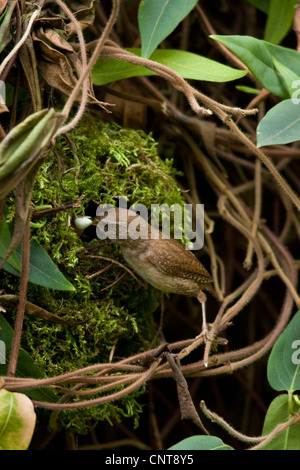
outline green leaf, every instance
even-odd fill
[[[262,11],[267,14],[269,9],[270,0],[248,0],[248,2],[252,4],[258,9]]]
[[[273,58],[292,71],[295,75],[300,76],[300,66],[299,53],[295,50],[272,44],[266,41],[257,39],[249,36],[227,36],[213,35],[212,38],[220,42],[234,53],[243,62],[262,85],[265,88],[276,95],[282,98],[289,98],[289,94],[281,75],[275,67]]]
[[[258,95],[260,92],[261,91],[257,89],[252,87],[241,85],[237,85],[236,88],[237,89],[240,91],[250,94],[253,94]]]
[[[287,390],[291,394],[296,390],[300,390],[300,309],[292,319],[282,334],[278,338],[273,347],[268,361],[267,374],[270,386],[275,390],[280,391]]]
[[[42,246],[41,246],[34,240],[30,240],[30,259],[28,280],[33,283],[49,288],[57,290],[74,291],[75,289],[73,285],[68,281],[58,269]],[[4,264],[3,269],[19,277],[21,272],[22,256],[22,245],[21,243]],[[0,262],[4,256],[11,240],[11,235],[4,216],[0,227]]]
[[[280,144],[284,144],[296,141],[300,139],[300,106],[292,99],[287,99],[274,106],[264,117],[259,123],[257,129],[257,146],[260,147],[268,145]]]
[[[247,71],[238,70],[219,63],[210,59],[189,52],[174,50],[161,49],[156,51],[151,55],[150,60],[157,62],[170,68],[177,73],[183,78],[216,82],[224,82],[238,79],[246,75]],[[157,75],[147,68],[142,66],[127,63],[119,60],[108,58],[99,58],[92,70],[93,83],[100,86],[111,82],[135,76]],[[140,49],[125,49],[140,57]]]
[[[295,86],[299,86],[300,82],[300,77],[294,73],[291,69],[282,64],[274,57],[273,56],[273,61],[276,69],[280,74],[288,92],[291,98],[294,94]]]
[[[69,282],[59,270],[48,254],[41,245],[38,244],[35,240],[31,240],[30,245],[30,253],[29,276],[30,282],[46,287],[57,290],[71,291],[75,290],[74,286]],[[21,262],[21,245],[16,249],[16,254]]]
[[[26,395],[19,393],[15,393],[2,389],[0,392],[0,450],[26,450],[30,444],[34,430],[36,421],[36,416],[32,402]]]
[[[6,376],[7,374],[9,360],[14,333],[12,328],[1,313],[0,316],[0,339],[1,343],[0,356],[0,376]],[[15,376],[20,377],[45,378],[45,375],[41,369],[37,366],[31,357],[24,349],[20,348],[18,358]],[[23,391],[26,395],[33,399],[43,401],[52,402],[56,402],[57,400],[55,393],[50,389],[42,388],[36,388]]]
[[[40,151],[49,141],[55,127],[55,111],[52,109],[48,110],[44,109],[30,116],[24,121],[10,131],[10,132],[2,142],[0,146],[0,181],[7,177],[9,175],[24,162]]]
[[[197,0],[142,0],[139,6],[138,15],[138,21],[141,38],[142,51],[141,55],[145,58],[149,58],[158,45],[164,40],[189,13],[193,9],[197,2]]]
[[[13,14],[15,5],[10,3],[5,9],[2,15],[1,16],[0,37],[0,53],[2,52],[9,43],[11,39],[11,35],[10,28],[11,18]]]
[[[290,29],[292,24],[295,12],[295,7],[298,3],[294,0],[281,0],[279,3],[278,0],[271,0],[269,5],[267,23],[266,23],[264,39],[274,44],[279,44],[286,35]]]
[[[0,198],[4,198],[20,181],[24,179],[37,164],[41,152],[50,142],[63,117],[60,113],[55,112],[54,109],[44,109],[29,116],[10,131],[3,140],[0,145]]]
[[[262,435],[266,435],[272,432],[278,424],[287,422],[291,417],[288,408],[289,397],[286,393],[275,398],[270,405],[265,418]],[[290,427],[283,431],[262,448],[264,450],[300,450],[300,423]],[[294,410],[299,412],[299,408]]]
[[[181,441],[169,448],[169,450],[200,450],[234,450],[230,445],[224,444],[222,440],[217,437],[213,436],[205,436],[202,435],[198,436],[193,436],[185,439]]]
[[[6,252],[11,240],[11,236],[8,225],[6,222],[5,217],[3,217],[0,226],[0,258],[3,258]],[[15,274],[21,271],[21,264],[15,252],[10,255],[4,267],[5,270],[8,266],[12,268],[12,274]]]

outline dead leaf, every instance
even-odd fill
[[[39,79],[37,71],[37,64],[35,52],[31,36],[30,35],[22,46],[19,51],[19,56],[27,81],[30,91],[31,98],[33,106],[33,111],[35,112],[41,110],[41,96],[39,83]]]
[[[53,46],[68,52],[75,53],[75,52],[72,46],[56,31],[50,28],[40,28],[39,31],[40,36],[52,43]]]
[[[90,26],[94,23],[95,15],[95,8],[96,4],[95,0],[84,0],[80,2],[76,0],[69,0],[66,2],[74,15],[76,19],[80,24],[82,30]],[[65,33],[69,36],[76,34],[76,30],[72,21],[65,25]]]
[[[35,35],[33,36],[39,58],[37,66],[42,77],[48,85],[56,89],[68,96],[69,96],[76,84],[78,79],[73,73],[73,69],[66,55],[47,44]],[[89,78],[88,103],[97,105],[102,107],[107,104],[97,100],[94,95],[91,78]],[[76,64],[77,75],[80,76],[82,69],[82,65],[78,59],[75,52],[72,53],[73,65]],[[80,102],[82,93],[79,92],[76,100]]]
[[[181,414],[181,419],[188,419],[190,420],[199,427],[207,434],[209,434],[202,422],[197,412],[189,391],[187,382],[181,370],[180,363],[177,355],[175,355],[169,352],[165,352],[164,354],[169,363],[173,373],[174,378],[176,382],[179,402]]]

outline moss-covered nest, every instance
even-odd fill
[[[85,214],[94,215],[98,203],[116,204],[120,196],[127,197],[128,204],[141,203],[148,207],[152,204],[183,204],[184,200],[176,182],[177,171],[172,167],[172,160],[159,157],[155,140],[144,132],[123,128],[115,124],[100,125],[96,119],[87,114],[77,128],[67,138],[61,137],[48,155],[37,176],[32,198],[36,211],[46,206],[56,207],[67,205],[81,198],[81,207],[68,209],[33,218],[32,236],[48,253],[59,269],[75,288],[75,292],[65,292],[48,289],[29,283],[28,300],[73,323],[64,325],[29,316],[25,317],[22,346],[34,359],[47,376],[57,375],[96,363],[107,363],[110,359],[128,357],[149,347],[156,331],[153,319],[153,313],[159,305],[159,293],[150,287],[146,289],[120,267],[113,265],[101,274],[88,279],[91,274],[108,267],[110,263],[106,260],[87,258],[87,253],[123,261],[117,246],[99,241],[92,230],[88,230],[80,237],[72,225],[72,218]],[[144,390],[139,390],[116,403],[59,413],[58,418],[67,427],[76,432],[85,433],[90,425],[100,420],[121,420],[123,416],[132,417],[136,425],[142,408],[138,398]],[[16,278],[1,271],[1,284],[7,293],[18,293]],[[122,275],[121,280],[115,282]]]

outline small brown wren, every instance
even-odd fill
[[[90,225],[97,225],[97,236],[102,239],[108,238],[119,244],[123,256],[128,265],[148,283],[154,287],[164,292],[175,293],[197,298],[202,307],[202,334],[206,341],[208,330],[205,311],[206,297],[204,290],[210,292],[214,297],[218,298],[213,286],[211,276],[194,254],[178,241],[172,238],[163,238],[163,233],[153,226],[148,224],[146,220],[133,211],[122,208],[114,208],[91,220],[84,218],[75,220],[75,224],[80,228],[84,228]],[[105,231],[105,227],[109,227],[109,231]],[[135,238],[137,233],[139,238]]]

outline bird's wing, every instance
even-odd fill
[[[185,279],[190,279],[200,283],[211,283],[212,279],[210,275],[193,253],[185,248],[181,243],[173,239],[168,239],[168,246],[164,246],[164,240],[158,240],[156,241],[159,245],[157,250],[148,256],[149,261],[158,269],[162,272],[167,274]]]

